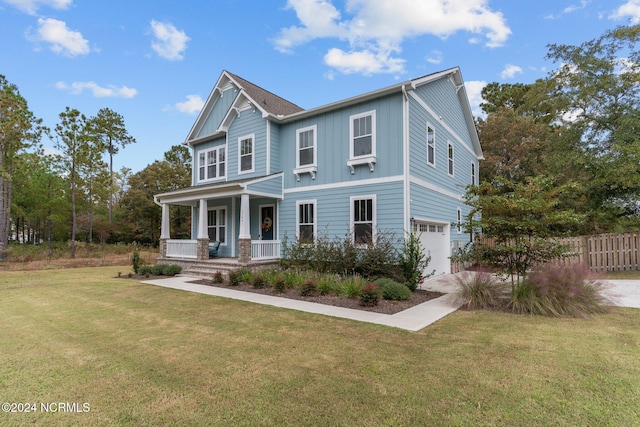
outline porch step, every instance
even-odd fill
[[[163,258],[156,261],[161,264],[176,264],[181,266],[182,270],[179,276],[201,277],[211,279],[216,272],[221,272],[225,278],[230,271],[243,267],[238,263],[237,258],[218,258],[207,260],[175,259],[176,258]],[[279,260],[270,260],[268,261],[254,261],[244,267],[255,271],[256,270],[277,266]]]

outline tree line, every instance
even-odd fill
[[[475,120],[485,157],[480,168],[481,188],[471,189],[469,198],[508,193],[544,179],[546,186],[567,188],[571,190],[554,192],[553,209],[573,212],[582,219],[571,228],[573,232],[585,234],[602,232],[638,230],[640,225],[640,74],[640,25],[617,27],[578,46],[551,44],[546,57],[559,66],[546,77],[531,84],[489,84],[482,91],[484,117]],[[27,243],[48,243],[54,241],[70,241],[73,257],[75,242],[138,242],[155,245],[159,239],[161,210],[153,201],[153,195],[189,186],[191,182],[191,154],[185,146],[173,146],[163,157],[135,174],[129,168],[113,171],[113,156],[136,140],[126,130],[123,116],[105,107],[91,118],[67,106],[54,130],[47,129],[33,114],[16,87],[0,75],[0,260],[5,256],[9,239]],[[189,238],[190,233],[190,207],[171,206],[172,236]],[[45,136],[51,138],[57,151],[55,155],[45,154],[39,141]],[[491,211],[482,213],[490,221]]]

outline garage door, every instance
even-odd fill
[[[431,257],[431,261],[425,270],[425,275],[430,274],[434,269],[436,275],[450,273],[450,262],[449,225],[433,223],[420,223],[418,229],[421,243],[426,255]]]

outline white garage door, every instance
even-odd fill
[[[422,246],[427,256],[431,257],[429,264],[425,270],[425,275],[430,274],[434,269],[436,275],[450,273],[450,262],[449,225],[433,223],[423,223],[418,225],[418,230]]]

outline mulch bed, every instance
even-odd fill
[[[360,305],[359,299],[353,298],[344,298],[333,295],[302,296],[299,289],[288,289],[283,292],[276,292],[272,287],[260,288],[255,288],[251,285],[245,283],[235,286],[230,285],[226,282],[221,284],[215,283],[212,280],[202,279],[190,281],[189,283],[193,283],[230,289],[247,292],[251,292],[279,297],[305,301],[334,306],[379,313],[391,315],[402,311],[430,300],[440,297],[445,294],[437,292],[422,290],[417,290],[412,293],[411,299],[404,301],[392,301],[380,299],[378,306],[367,307]]]

